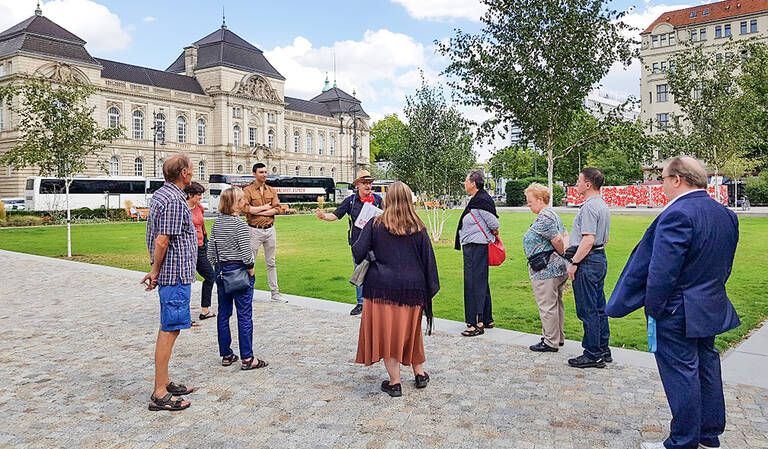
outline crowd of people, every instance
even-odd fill
[[[725,416],[719,360],[713,337],[741,324],[725,292],[738,238],[737,216],[706,195],[707,176],[702,164],[689,157],[676,157],[666,164],[662,174],[663,189],[671,202],[652,224],[631,255],[607,305],[604,290],[611,219],[610,210],[599,195],[604,178],[600,170],[589,166],[580,171],[576,187],[586,199],[574,218],[570,234],[550,202],[550,191],[542,184],[532,183],[525,191],[527,205],[536,216],[521,242],[542,324],[542,340],[529,348],[538,353],[556,352],[565,344],[563,292],[570,278],[578,316],[583,326],[582,354],[567,361],[574,368],[603,368],[612,361],[608,315],[619,318],[643,306],[659,343],[655,355],[673,416],[669,437],[663,442],[643,443],[643,449],[719,448],[719,436],[725,429]],[[204,280],[199,320],[217,317],[219,351],[223,367],[241,360],[242,371],[266,367],[269,363],[254,356],[252,309],[255,258],[263,245],[272,301],[281,302],[275,265],[276,239],[274,217],[280,210],[278,195],[266,182],[267,168],[261,163],[254,165],[255,182],[243,190],[235,187],[222,191],[219,208],[220,214],[207,234],[199,202],[204,187],[192,181],[193,169],[187,156],[177,155],[164,162],[163,171],[166,182],[153,196],[149,208],[147,243],[152,269],[142,280],[148,290],[158,288],[162,313],[155,354],[155,383],[149,410],[183,410],[191,404],[182,398],[196,390],[169,380],[168,363],[178,332],[193,325],[190,315],[191,285],[198,271]],[[433,327],[432,301],[440,287],[437,265],[430,237],[415,210],[410,187],[399,181],[389,186],[386,200],[371,192],[372,175],[364,169],[354,181],[358,191],[344,200],[332,214],[317,210],[318,219],[331,222],[349,216],[348,239],[355,267],[365,264],[367,272],[356,292],[357,303],[351,314],[361,314],[356,362],[367,366],[383,360],[389,379],[381,383],[381,390],[394,397],[402,395],[400,364],[412,367],[416,388],[425,388],[431,379],[423,367],[426,360],[422,335],[422,314],[426,315],[427,335]],[[500,223],[495,204],[484,188],[483,173],[478,170],[467,175],[463,185],[470,199],[458,222],[454,247],[463,253],[465,323],[464,337],[478,337],[495,326],[489,280],[489,248],[499,237]],[[237,313],[240,358],[232,352],[229,322],[234,308]],[[381,213],[360,226],[357,219],[369,204]],[[217,283],[218,315],[210,311],[212,285]]]

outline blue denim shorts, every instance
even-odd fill
[[[158,290],[160,299],[161,319],[161,330],[167,332],[183,329],[187,329],[191,327],[190,303],[191,293],[191,284],[176,284],[174,285],[159,285]]]

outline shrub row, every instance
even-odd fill
[[[309,202],[307,203],[292,203],[288,204],[290,208],[302,212],[307,211],[311,211],[316,209],[320,207],[318,202]],[[333,202],[323,202],[323,209],[327,209],[331,208],[335,209],[341,203]]]
[[[524,191],[531,183],[536,182],[545,185],[549,184],[547,178],[531,177],[527,178],[517,179],[508,181],[505,188],[506,194],[506,205],[516,207],[526,205],[526,200]],[[562,200],[565,196],[565,189],[561,186],[557,184],[553,184],[553,205],[560,206]]]
[[[86,208],[71,209],[71,215],[72,219],[89,219],[98,218],[112,220],[116,221],[129,219],[124,208],[114,209],[98,208],[94,209]],[[15,211],[7,211],[8,217],[21,216],[47,217],[52,220],[63,220],[66,216],[66,211],[36,211],[19,210]]]
[[[764,171],[759,177],[752,178],[747,180],[745,188],[745,194],[752,205],[768,205],[768,171]]]

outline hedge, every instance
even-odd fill
[[[751,178],[746,181],[745,193],[751,205],[768,205],[768,171],[759,177]]]
[[[94,209],[86,208],[71,209],[71,215],[72,219],[87,219],[100,218],[112,220],[128,220],[126,210],[122,208],[118,209],[114,209],[98,208]],[[52,217],[63,220],[66,216],[66,210],[56,211],[17,210],[15,211],[7,211],[8,217],[17,216]]]
[[[548,184],[547,178],[529,177],[527,178],[518,179],[508,181],[505,189],[507,197],[506,200],[506,205],[515,207],[527,205],[524,191],[531,183],[536,182],[544,185]],[[562,198],[565,198],[565,189],[561,186],[557,184],[553,184],[553,206],[560,206]]]

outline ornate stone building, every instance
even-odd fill
[[[211,173],[250,173],[253,162],[264,162],[271,174],[332,177],[337,181],[352,181],[356,161],[358,169],[370,164],[368,118],[358,99],[327,83],[320,94],[308,101],[284,96],[285,78],[272,66],[261,51],[222,25],[219,29],[185,48],[175,61],[164,71],[92,57],[86,50],[84,41],[47,18],[38,9],[32,17],[0,33],[0,84],[19,81],[28,76],[41,76],[56,80],[77,80],[92,85],[96,91],[89,99],[99,126],[123,126],[126,132],[90,163],[85,175],[104,175],[101,166],[106,165],[111,175],[162,176],[160,166],[171,154],[184,153],[192,158],[198,180],[205,183]],[[16,171],[0,166],[0,197],[21,197],[25,178],[37,174],[34,169]],[[19,137],[14,115],[0,102],[0,154],[12,148]],[[353,154],[353,122],[357,120],[358,155]]]

